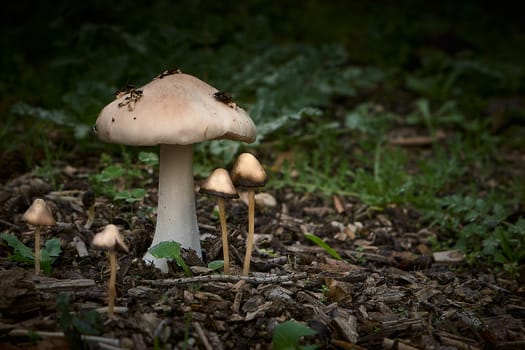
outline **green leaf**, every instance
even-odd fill
[[[26,263],[34,263],[34,254],[32,250],[26,246],[14,235],[3,233],[0,234],[0,238],[4,239],[13,250],[13,254],[11,257],[12,260],[21,262]]]
[[[180,247],[181,247],[180,243],[173,241],[167,242],[161,242],[150,248],[149,251],[154,257],[159,258],[174,259],[176,255],[180,255]]]
[[[311,241],[317,245],[322,248],[329,254],[333,257],[338,260],[342,260],[342,257],[331,247],[325,242],[318,237],[312,234],[305,234],[304,236]]]
[[[51,265],[51,258],[46,250],[42,249],[41,251],[40,249],[40,264],[41,268],[46,275],[50,275],[51,273],[52,266]]]
[[[182,268],[187,276],[191,276],[193,274],[183,259],[181,255],[181,244],[177,242],[173,241],[169,241],[167,242],[161,242],[154,246],[149,249],[149,251],[154,257],[159,258],[163,258],[171,260],[175,260],[178,266]]]
[[[44,248],[40,252],[41,268],[47,276],[51,274],[52,265],[57,259],[61,252],[61,247],[60,240],[56,238],[52,238],[46,242]]]
[[[94,310],[74,312],[71,303],[71,295],[68,293],[60,293],[57,297],[57,303],[56,305],[59,325],[65,334],[72,349],[84,349],[85,345],[82,341],[81,334],[96,335],[101,334],[102,323],[99,313]]]
[[[118,165],[111,165],[106,168],[99,174],[95,175],[95,179],[100,182],[109,182],[120,178],[124,176],[125,172],[126,172],[124,168]]]
[[[312,335],[316,334],[316,332],[304,324],[298,322],[292,321],[286,321],[276,326],[272,338],[273,350],[287,350],[306,349],[310,349],[317,348],[311,346],[303,347],[298,344],[301,337],[306,336]]]
[[[52,262],[54,262],[61,252],[61,243],[59,239],[57,238],[54,238],[47,240],[45,244],[44,249],[48,253],[51,258]]]
[[[138,156],[139,160],[140,161],[148,165],[153,166],[158,165],[159,161],[159,158],[157,154],[152,152],[140,152]]]
[[[95,310],[80,312],[73,320],[73,324],[77,331],[82,334],[95,335],[100,333],[98,329],[101,325],[100,317],[99,313]]]
[[[4,239],[13,250],[12,260],[30,264],[34,263],[34,254],[33,250],[26,246],[15,236],[10,234],[4,233],[0,234],[0,238]],[[51,265],[61,253],[61,247],[60,240],[56,238],[53,238],[45,242],[44,248],[40,250],[40,256],[41,268],[47,276],[51,273]]]
[[[213,270],[217,270],[223,267],[224,265],[224,261],[222,260],[215,260],[208,263],[208,268],[212,269]]]
[[[123,200],[129,203],[140,201],[146,196],[146,190],[142,188],[136,188],[129,191],[121,191],[115,194],[114,199],[115,200]]]

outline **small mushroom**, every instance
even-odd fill
[[[230,273],[229,249],[228,242],[228,233],[225,210],[224,199],[238,198],[239,196],[226,169],[219,168],[214,170],[210,176],[204,181],[200,188],[200,193],[204,193],[212,196],[217,197],[222,235],[222,239],[224,262],[224,274],[229,275]]]
[[[103,108],[96,121],[96,131],[99,138],[104,141],[128,145],[145,146],[160,145],[157,221],[152,246],[165,241],[176,241],[186,248],[194,249],[198,256],[202,256],[195,204],[195,199],[192,164],[193,160],[193,144],[208,140],[226,139],[251,143],[255,141],[256,132],[254,123],[246,112],[240,107],[233,108],[213,97],[219,90],[196,77],[175,71],[176,74],[163,74],[140,88],[140,98],[133,102],[133,109],[121,108],[128,95],[121,96]],[[147,252],[143,259],[151,262],[163,272],[169,272],[166,259],[157,259]]]
[[[117,227],[113,224],[109,224],[100,232],[95,235],[92,241],[92,245],[99,248],[107,249],[109,254],[110,274],[110,278],[108,286],[108,313],[109,317],[112,317],[114,312],[114,307],[116,295],[116,272],[117,268],[116,259],[116,251],[120,250],[129,254],[129,250],[122,238]]]
[[[41,226],[52,226],[56,224],[56,222],[50,210],[43,199],[38,198],[33,201],[32,204],[23,215],[22,219],[30,224],[35,226],[35,250],[34,254],[35,270],[35,274],[40,274],[40,234]]]
[[[243,268],[243,275],[248,275],[250,268],[250,264],[253,247],[254,233],[255,200],[255,188],[264,186],[268,179],[264,169],[255,156],[249,153],[241,153],[232,167],[232,180],[236,187],[237,186],[247,188],[249,201],[248,205],[249,209],[248,220],[248,234],[245,258]]]
[[[94,221],[95,213],[94,209],[95,201],[95,194],[93,190],[89,189],[83,193],[81,200],[85,210],[86,210],[87,214],[87,218],[86,222],[84,226],[85,229],[90,229]]]

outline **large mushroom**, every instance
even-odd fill
[[[193,173],[192,163],[194,143],[209,140],[227,139],[252,143],[255,139],[255,125],[247,113],[233,102],[229,96],[197,78],[176,70],[169,70],[160,75],[147,84],[139,88],[129,88],[117,94],[117,98],[102,110],[96,121],[96,130],[100,139],[107,142],[139,146],[160,145],[160,153],[157,222],[152,246],[164,241],[176,241],[184,247],[193,249],[201,257],[200,238],[195,208]],[[169,271],[165,259],[158,259],[147,253],[143,260],[150,261],[164,272]]]

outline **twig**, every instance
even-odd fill
[[[74,290],[82,288],[87,288],[95,286],[95,281],[90,279],[76,279],[72,280],[60,280],[49,282],[45,281],[45,280],[40,283],[35,284],[35,287],[39,290],[50,292],[66,291],[70,290]]]
[[[153,280],[142,280],[143,283],[155,286],[173,286],[193,283],[210,282],[228,282],[235,283],[243,280],[252,284],[275,283],[281,283],[301,279],[306,277],[308,273],[302,272],[304,273],[293,273],[289,275],[278,275],[256,276],[243,276],[221,275],[212,275],[188,277],[175,279]]]
[[[20,230],[20,226],[14,224],[2,219],[0,219],[0,224],[2,224],[10,227],[17,230]]]
[[[65,333],[61,332],[34,331],[25,329],[14,329],[9,332],[9,336],[15,337],[28,336],[32,337],[37,336],[41,338],[65,338]],[[116,347],[120,346],[120,341],[119,339],[88,335],[81,335],[81,339],[88,342],[92,342],[103,343],[109,345],[116,346]]]
[[[503,342],[496,345],[496,349],[521,349],[525,348],[525,340],[516,340],[518,341],[513,341]]]
[[[128,308],[126,307],[113,306],[113,313],[126,313],[128,312]],[[103,313],[109,312],[109,306],[104,306],[106,307],[100,307],[95,309],[97,312],[102,314]]]
[[[192,324],[196,331],[199,338],[203,344],[204,348],[207,350],[213,350],[213,348],[209,342],[207,337],[204,331],[201,326],[198,322],[193,322]]]

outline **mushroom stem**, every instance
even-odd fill
[[[195,250],[198,256],[202,256],[200,244],[200,239],[196,213],[192,163],[193,159],[193,145],[175,145],[161,144],[160,149],[159,172],[158,203],[156,228],[151,247],[163,241],[175,241],[179,243],[185,248],[191,248]],[[150,261],[164,273],[169,272],[166,260],[153,257],[149,252],[142,258],[146,261]]]
[[[116,296],[116,252],[114,249],[109,249],[110,276],[108,288],[108,316],[111,317],[113,316]]]
[[[222,237],[223,254],[224,266],[224,274],[229,276],[230,272],[229,250],[228,241],[228,232],[226,220],[225,208],[224,199],[220,197],[218,199],[218,204],[220,220],[221,225]]]
[[[39,275],[40,271],[40,226],[36,226],[35,235],[35,245],[34,249],[35,251],[34,256],[35,270],[35,274]]]
[[[254,236],[254,224],[255,202],[255,193],[254,189],[248,189],[249,202],[248,225],[248,233],[246,251],[243,269],[243,275],[248,275],[250,270],[251,255],[252,255]]]
[[[85,229],[90,229],[94,221],[95,214],[94,209],[94,205],[93,205],[89,207],[87,211],[87,218],[86,222],[84,226]]]

